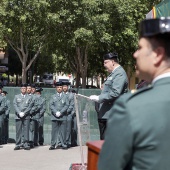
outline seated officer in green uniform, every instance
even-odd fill
[[[170,170],[170,135],[169,131],[170,127],[170,18],[162,18],[158,19],[150,19],[142,21],[140,27],[140,33],[139,48],[134,54],[134,56],[138,70],[138,77],[151,83],[151,85],[138,90],[134,93],[121,96],[115,103],[113,107],[110,111],[110,115],[106,132],[105,141],[101,150],[98,163],[98,170]]]
[[[110,74],[107,78],[103,84],[103,88],[101,93],[99,96],[93,95],[90,96],[90,99],[96,101],[100,103],[98,115],[98,119],[100,134],[100,139],[104,139],[105,132],[106,128],[107,118],[108,120],[108,114],[116,99],[121,95],[128,92],[128,79],[125,71],[119,64],[118,58],[118,54],[115,52],[111,53],[108,53],[103,56],[104,62],[104,66]]]

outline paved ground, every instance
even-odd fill
[[[44,146],[40,146],[30,150],[29,151],[25,150],[20,150],[14,151],[15,144],[8,144],[4,145],[1,145],[0,152],[0,157],[1,161],[0,162],[0,170],[69,170],[70,165],[73,163],[81,163],[81,156],[80,147],[74,147],[67,150],[58,149],[54,150],[49,150],[49,146],[48,145]],[[84,145],[83,150],[85,162],[87,162],[87,147],[85,146]]]

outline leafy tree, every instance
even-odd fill
[[[47,16],[48,6],[49,4],[45,1],[47,0],[30,0],[28,1],[24,0],[20,1],[16,0],[3,0],[1,1],[0,12],[0,23],[1,37],[14,49],[18,56],[22,65],[22,83],[26,82],[26,74],[28,70],[34,61],[38,56],[42,48],[45,43],[45,38],[47,37],[49,28]],[[34,51],[34,56],[30,56],[30,53],[33,53]]]
[[[53,5],[50,7],[53,7],[51,16],[54,18],[52,19],[59,18],[61,23],[60,27],[57,27],[60,33],[60,36],[58,36],[58,43],[56,40],[57,47],[59,47],[59,51],[61,55],[68,60],[70,65],[71,69],[76,71],[77,76],[76,77],[78,83],[79,81],[79,77],[81,76],[83,81],[82,86],[85,87],[86,83],[87,72],[88,66],[89,53],[93,47],[99,45],[98,42],[102,42],[105,46],[111,41],[112,35],[107,34],[107,28],[109,28],[108,22],[108,18],[107,9],[103,13],[102,11],[103,5],[103,1],[99,0],[100,1],[92,0],[85,0],[79,1],[73,0],[75,1],[52,1]],[[112,3],[110,0],[108,3]]]
[[[139,23],[152,8],[152,6],[159,2],[153,0],[149,1],[145,0],[144,1],[138,0],[104,0],[106,1],[98,0],[86,0],[78,1],[58,1],[59,3],[55,8],[58,12],[58,17],[61,21],[61,27],[59,39],[58,47],[65,60],[69,61],[69,66],[76,72],[77,76],[77,84],[79,81],[79,77],[81,76],[83,80],[83,87],[85,87],[86,81],[86,76],[95,76],[99,75],[105,77],[106,73],[103,66],[103,61],[102,57],[104,53],[114,51],[118,52],[120,60],[121,65],[127,68],[131,67],[132,72],[134,69],[134,65],[133,54],[137,47],[138,35],[138,29]]]
[[[77,81],[77,85],[81,76],[83,80],[83,88],[86,84],[86,77],[94,75],[96,76],[99,74],[103,76],[107,74],[106,73],[103,67],[102,55],[107,52],[118,51],[120,59],[120,63],[125,67],[132,67],[133,71],[134,61],[132,56],[137,47],[138,31],[138,25],[141,20],[145,18],[145,14],[151,10],[151,6],[156,1],[146,1],[144,3],[139,0],[126,0],[128,1],[120,0],[104,0],[106,1],[98,0],[89,0],[75,1],[77,0],[69,1],[57,1],[53,0],[55,1],[51,1],[51,16],[53,16],[53,19],[61,23],[57,29],[55,33],[58,34],[56,42],[54,43],[57,48],[58,53],[64,57],[62,59],[67,62],[71,68],[72,72],[75,72]]]
[[[54,56],[42,53],[41,53],[37,59],[35,61],[32,66],[33,67],[32,69],[37,75],[41,75],[46,72],[51,73],[53,73],[57,71],[56,68],[56,60]]]
[[[133,69],[134,61],[132,55],[137,47],[138,31],[138,25],[141,20],[144,19],[146,14],[151,10],[152,6],[159,2],[159,0],[155,1],[153,0],[149,1],[133,0],[83,0],[79,1],[75,0],[70,1],[66,0],[32,0],[28,1],[6,0],[2,0],[0,8],[0,35],[11,45],[18,55],[22,64],[22,69],[23,81],[25,81],[26,72],[39,54],[43,46],[46,50],[41,55],[41,60],[40,58],[36,60],[35,68],[38,72],[42,72],[43,68],[48,69],[46,64],[43,64],[43,60],[47,63],[47,61],[59,71],[72,72],[76,74],[77,85],[81,76],[83,80],[83,88],[86,84],[86,77],[95,75],[96,76],[101,75],[104,77],[106,73],[103,66],[102,55],[107,52],[117,51],[119,54],[121,64],[126,67],[131,66]]]

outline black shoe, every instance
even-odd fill
[[[62,149],[62,145],[57,145],[56,149]]]
[[[38,143],[34,143],[34,146],[39,146]]]
[[[34,148],[34,145],[32,144],[28,145],[31,147],[29,148]]]
[[[75,147],[79,145],[76,144],[71,144],[71,147]]]
[[[16,150],[20,150],[20,148],[21,147],[17,146],[13,149]]]
[[[67,148],[70,148],[71,146],[71,144],[67,144]]]
[[[67,150],[68,148],[68,146],[67,145],[63,145],[62,148],[63,150]]]
[[[59,147],[62,147],[62,144],[60,143],[59,142],[57,146]]]
[[[30,146],[26,146],[25,148],[24,146],[24,150],[30,150]]]
[[[50,150],[54,150],[56,148],[52,146],[48,149]]]
[[[39,143],[40,146],[43,146],[43,143]]]
[[[23,148],[24,147],[24,143],[21,143],[20,146],[21,147]]]

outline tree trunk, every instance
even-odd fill
[[[15,85],[18,86],[18,73],[16,76],[16,80]]]
[[[31,61],[28,61],[29,51],[28,47],[29,43],[30,42],[24,42],[23,32],[22,31],[22,27],[20,27],[20,43],[18,47],[15,42],[11,41],[7,36],[6,39],[7,41],[10,45],[16,52],[22,64],[22,83],[26,83],[27,73],[28,69],[30,68],[32,64],[38,56],[42,47],[43,40],[42,42],[39,46],[39,47],[36,52],[34,56],[29,60]],[[43,38],[45,38],[44,36]]]
[[[80,75],[77,71],[76,76],[76,85],[75,85],[77,89],[79,87],[80,83]]]
[[[100,85],[100,76],[97,76],[97,86],[99,89]]]
[[[22,83],[26,83],[27,73],[26,69],[24,68],[22,68]]]
[[[88,63],[87,62],[87,58],[88,46],[86,45],[87,46],[83,47],[76,46],[76,52],[78,59],[78,64],[80,68],[80,71],[82,79],[82,88],[86,88],[86,84],[87,70]]]
[[[82,88],[86,88],[86,75],[84,73],[82,76]]]
[[[93,87],[93,77],[91,77],[91,84]]]

